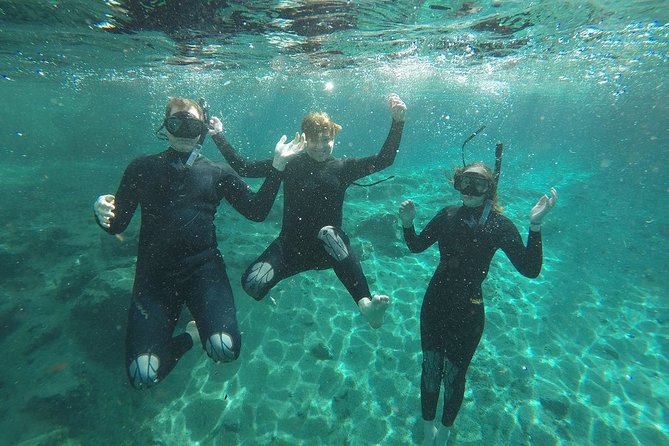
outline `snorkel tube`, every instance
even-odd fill
[[[209,127],[209,106],[204,97],[200,97],[199,104],[202,109],[203,113],[203,119],[205,123],[204,129],[199,138],[197,143],[191,153],[185,164],[189,167],[192,166],[195,161],[199,156],[202,149],[202,145],[208,133]]]
[[[495,155],[495,163],[493,177],[494,182],[496,187],[497,186],[501,172],[502,161],[503,153],[503,143],[499,142],[496,144]],[[461,147],[461,151],[463,167],[467,166],[466,165],[464,149],[465,145],[475,137],[482,131],[487,127],[483,125],[468,136],[463,143]]]
[[[198,140],[198,145],[202,145],[208,133],[210,116],[209,115],[209,106],[207,102],[204,97],[200,97],[199,101],[199,105],[201,106],[203,113],[203,119],[206,125],[205,129]]]
[[[461,149],[463,168],[466,164],[464,154],[464,149],[465,145],[475,137],[482,131],[487,127],[483,125],[475,131],[466,138],[461,147]]]
[[[493,178],[495,183],[495,187],[497,187],[501,171],[503,151],[503,143],[499,141],[496,145],[495,154],[495,164]]]

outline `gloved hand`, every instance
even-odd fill
[[[407,107],[397,94],[393,93],[388,96],[388,101],[391,114],[394,121],[403,122],[405,118],[404,118]]]
[[[556,190],[553,186],[550,190],[551,191],[551,195],[550,199],[547,195],[542,196],[532,209],[530,213],[530,224],[536,226],[541,225],[543,219],[554,206],[557,202],[558,197]]]
[[[284,144],[288,137],[284,134],[277,143],[275,147],[275,153],[272,165],[275,168],[280,171],[284,170],[289,160],[301,152],[304,148],[306,144],[306,138],[304,134],[296,133],[294,140],[287,144]]]
[[[114,211],[115,209],[115,199],[114,195],[108,195],[102,195],[98,197],[94,204],[94,212],[98,220],[103,227],[108,229],[110,226],[110,219],[115,217]]]
[[[415,203],[411,200],[405,200],[400,205],[399,212],[399,216],[402,222],[402,226],[405,228],[409,228],[413,225],[413,221],[416,215]]]

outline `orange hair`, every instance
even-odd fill
[[[308,140],[317,139],[318,135],[325,134],[332,138],[343,128],[334,122],[326,112],[313,112],[306,115],[303,120],[301,126],[302,131]]]
[[[193,100],[179,97],[169,97],[167,103],[165,107],[165,118],[169,117],[173,108],[188,108],[195,107],[199,114],[199,118],[203,119],[204,115],[204,111],[198,102]]]

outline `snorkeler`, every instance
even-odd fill
[[[495,172],[482,163],[471,163],[455,170],[454,187],[460,193],[463,205],[445,207],[433,218],[418,236],[415,231],[413,223],[416,214],[415,203],[411,200],[402,201],[399,211],[406,243],[411,252],[418,254],[437,242],[440,254],[440,261],[425,293],[420,316],[421,349],[423,353],[421,383],[421,401],[424,426],[424,445],[445,445],[464,397],[466,372],[481,338],[484,325],[484,309],[481,285],[487,275],[492,258],[497,250],[501,249],[520,273],[529,278],[538,277],[542,266],[542,244],[540,228],[543,219],[557,202],[557,191],[551,187],[551,197],[542,196],[530,212],[530,225],[527,246],[523,245],[519,231],[509,219],[502,215],[497,203],[497,181],[501,164],[502,145],[498,145]],[[440,428],[436,427],[434,423],[442,380],[444,387],[444,405]]]
[[[235,305],[224,261],[218,249],[213,220],[219,203],[225,198],[242,216],[254,221],[262,221],[268,215],[280,186],[281,175],[290,157],[301,150],[304,144],[299,138],[285,145],[285,136],[276,144],[275,155],[265,181],[256,194],[229,166],[215,164],[199,153],[200,145],[209,131],[205,109],[193,100],[171,97],[167,103],[162,128],[167,129],[168,149],[160,153],[136,158],[126,169],[116,195],[101,195],[94,204],[95,217],[99,225],[110,234],[119,234],[126,229],[138,205],[142,208],[136,271],[126,337],[126,370],[132,387],[139,389],[153,386],[167,375],[186,352],[199,342],[215,362],[229,362],[239,358],[241,338],[237,322]],[[173,336],[179,316],[185,304],[195,319],[188,324],[185,333]],[[221,121],[213,118],[211,123],[218,127],[212,131],[222,131]]]
[[[335,158],[332,154],[336,134],[342,129],[325,112],[311,113],[302,120],[302,132],[306,139],[306,149],[289,162],[283,175],[284,185],[284,202],[282,228],[278,237],[269,246],[247,269],[242,276],[242,286],[247,293],[257,300],[263,299],[272,288],[282,280],[305,271],[332,268],[353,298],[362,314],[374,329],[382,325],[384,314],[389,304],[389,297],[385,295],[371,295],[367,281],[358,258],[351,247],[349,239],[342,229],[343,205],[346,189],[357,180],[387,167],[393,163],[399,147],[403,131],[406,106],[397,95],[393,94],[388,97],[392,123],[389,133],[379,153],[365,158]],[[239,155],[220,133],[213,135],[213,139],[225,158],[240,175],[248,177],[260,177],[268,175],[271,161],[247,161]]]

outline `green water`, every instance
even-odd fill
[[[419,306],[439,257],[435,248],[414,256],[405,247],[395,215],[400,202],[410,197],[418,203],[417,227],[423,227],[438,210],[459,200],[443,173],[460,162],[461,141],[483,124],[487,129],[468,144],[466,157],[493,163],[495,142],[506,143],[499,197],[506,212],[526,236],[527,214],[537,199],[555,185],[561,199],[543,226],[544,269],[536,281],[522,278],[503,255],[495,256],[485,288],[487,327],[469,372],[465,397],[450,445],[667,445],[668,289],[666,252],[669,248],[666,165],[669,160],[669,7],[661,1],[471,2],[330,2],[323,8],[311,2],[201,2],[205,12],[180,25],[155,18],[175,16],[173,2],[156,2],[148,21],[121,11],[139,2],[0,1],[0,149],[4,157],[0,170],[0,351],[5,362],[0,374],[2,444],[47,445],[296,445],[407,445],[421,442]],[[137,215],[122,241],[103,235],[93,220],[92,203],[99,194],[113,193],[127,164],[138,155],[163,151],[165,143],[155,137],[167,96],[206,97],[234,146],[251,159],[268,157],[280,135],[295,133],[305,112],[324,109],[343,127],[334,149],[337,156],[364,156],[378,152],[390,125],[385,96],[397,92],[408,106],[404,137],[395,165],[368,179],[395,178],[372,188],[351,188],[347,195],[344,224],[375,292],[386,292],[393,298],[383,329],[370,330],[332,271],[310,272],[284,281],[260,304],[239,287],[239,276],[276,236],[280,228],[281,196],[264,224],[247,222],[222,204],[215,223],[233,287],[245,349],[234,364],[215,365],[202,352],[190,351],[164,382],[149,391],[135,392],[126,381],[123,360],[126,314],[134,272]],[[207,157],[223,162],[210,140],[203,147]]]

